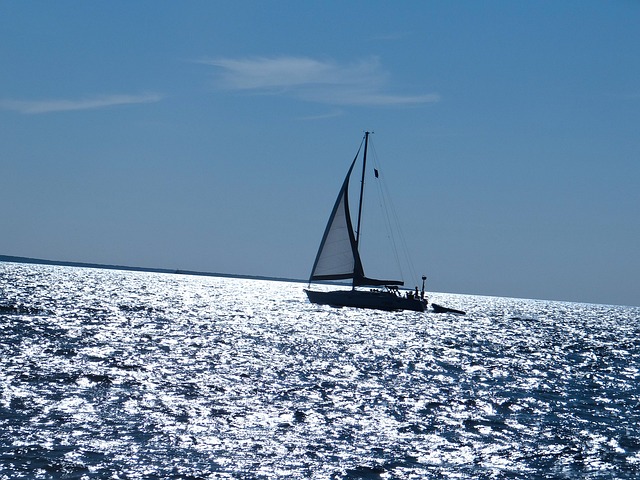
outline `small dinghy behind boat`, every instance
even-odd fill
[[[465,315],[467,313],[466,312],[459,310],[439,305],[439,304],[432,303],[431,305],[435,313],[452,313],[461,315]]]

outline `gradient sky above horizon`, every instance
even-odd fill
[[[417,1],[413,2],[77,1],[0,3],[0,202],[0,254],[61,260],[307,279],[330,209],[365,129],[376,131],[373,140],[418,274],[426,273],[431,291],[632,305],[640,305],[640,2],[630,1]],[[370,276],[385,268],[382,255],[362,259]]]

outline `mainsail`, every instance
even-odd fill
[[[309,281],[335,280],[352,279],[353,286],[403,285],[403,281],[373,279],[365,277],[358,249],[358,245],[354,234],[349,207],[348,194],[349,181],[358,156],[357,154],[349,169],[334,206],[327,225],[317,254]]]

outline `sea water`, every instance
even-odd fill
[[[431,294],[431,301],[467,311],[465,315],[406,312],[394,313],[310,305],[300,284],[281,282],[6,263],[0,263],[0,478],[211,479],[311,478],[316,479],[521,478],[637,478],[640,474],[640,312],[639,308],[458,295]]]

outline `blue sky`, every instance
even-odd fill
[[[418,275],[426,273],[433,291],[640,305],[640,188],[640,2],[573,1],[257,2],[144,2],[0,2],[0,98],[1,254],[64,260],[300,278],[307,278],[326,222],[344,175],[366,129],[375,131],[373,141]],[[363,259],[368,274],[387,268],[380,253]]]

